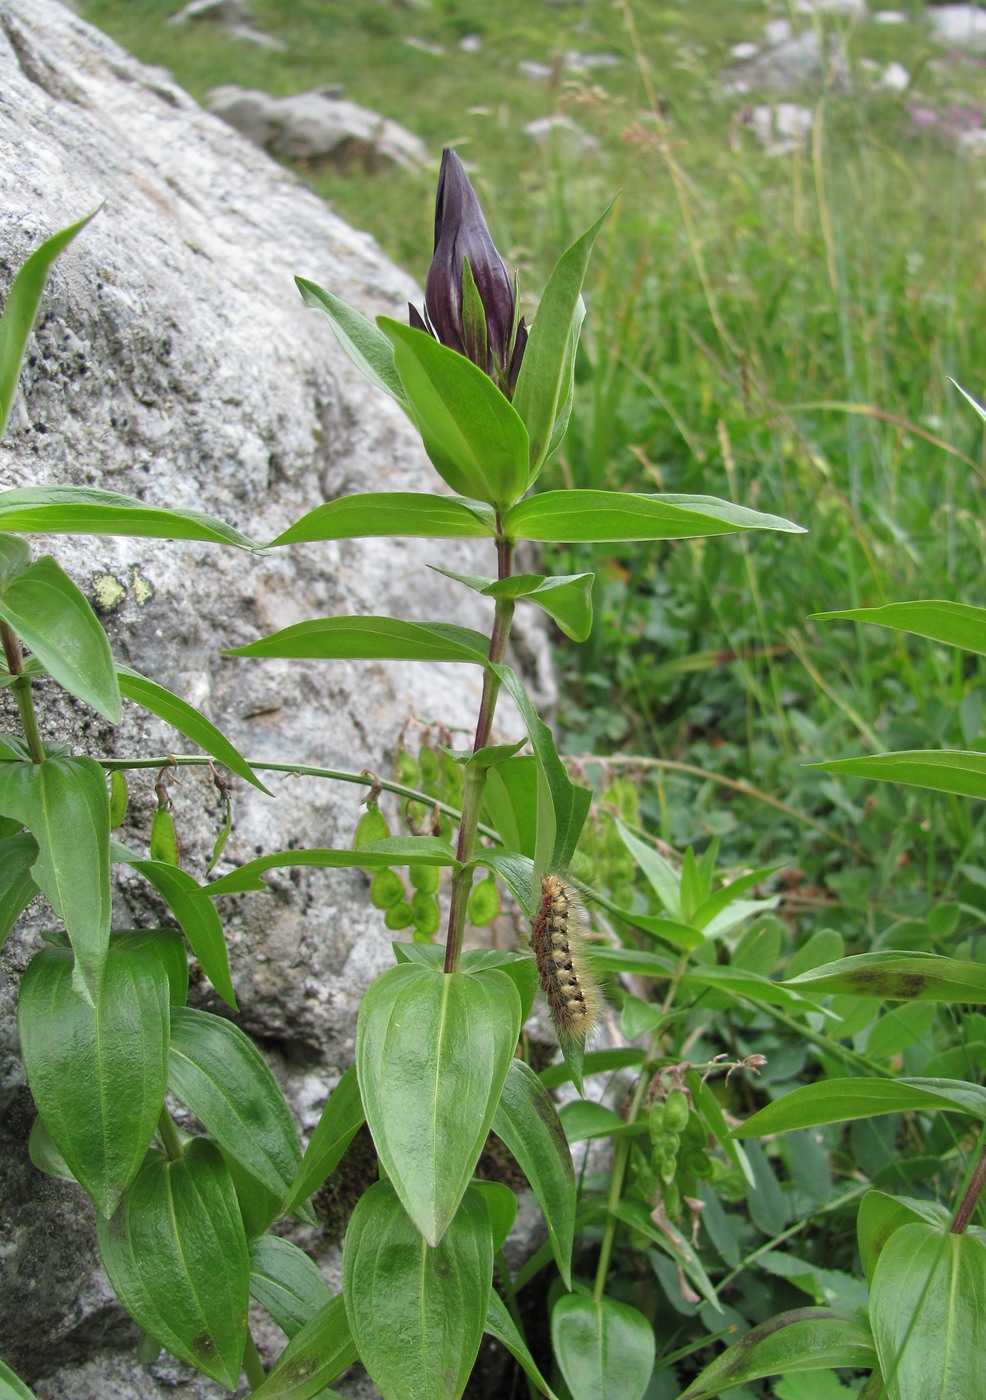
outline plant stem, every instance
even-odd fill
[[[178,1130],[170,1111],[164,1106],[160,1114],[157,1127],[167,1156],[171,1160],[177,1160],[184,1155],[185,1149]]]
[[[986,1134],[981,1144],[980,1152],[956,1212],[951,1228],[951,1233],[959,1235],[964,1233],[976,1208],[979,1198],[986,1184]]]
[[[615,1212],[619,1206],[624,1178],[632,1144],[628,1136],[619,1139],[615,1152],[609,1196],[607,1204],[607,1215],[597,1268],[592,1300],[597,1304],[602,1300],[618,1222]],[[645,1072],[638,1079],[627,1121],[633,1124],[651,1082],[651,1076]]]
[[[21,646],[14,632],[6,622],[0,621],[0,635],[8,670],[16,679],[10,684],[19,712],[31,760],[36,764],[44,761],[45,754],[37,724],[33,703],[30,677],[24,673]]]
[[[266,1380],[266,1374],[257,1348],[251,1332],[248,1332],[243,1361],[243,1365],[251,1391],[257,1389]]]
[[[465,781],[456,855],[459,865],[453,878],[447,932],[444,972],[455,972],[459,960],[465,926],[466,910],[474,873],[469,864],[473,856],[486,776],[486,768],[477,765],[465,767]],[[497,599],[488,657],[489,663],[484,672],[483,690],[472,752],[476,753],[489,744],[500,681],[493,669],[504,658],[515,606],[514,599]],[[497,537],[498,579],[508,578],[511,572],[512,548],[510,542]]]

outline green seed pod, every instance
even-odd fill
[[[440,868],[436,866],[410,865],[408,874],[411,886],[418,891],[429,894],[435,893],[439,887],[440,877]]]
[[[374,876],[370,888],[370,899],[374,906],[379,909],[388,910],[406,898],[406,892],[403,882],[398,874],[393,869],[382,869]]]
[[[396,754],[394,768],[395,778],[397,782],[405,786],[416,788],[421,788],[421,770],[418,763],[409,751],[402,749]]]
[[[412,896],[410,904],[413,912],[415,935],[429,940],[439,927],[440,917],[439,905],[433,894],[418,889]]]
[[[470,923],[477,927],[485,927],[493,921],[500,911],[500,894],[493,873],[475,885],[470,894],[467,905],[467,916]]]
[[[181,864],[180,849],[174,824],[171,814],[167,807],[161,806],[155,812],[152,824],[150,843],[150,855],[152,860],[160,861],[177,867]]]
[[[662,1157],[658,1165],[658,1171],[663,1183],[668,1186],[675,1178],[677,1171],[677,1160],[675,1156],[667,1155]]]
[[[386,819],[375,803],[368,807],[359,820],[354,836],[353,845],[355,850],[360,850],[372,843],[387,839],[390,835],[388,824]]]
[[[665,1131],[651,1138],[654,1152],[666,1154],[670,1156],[676,1156],[680,1146],[680,1138],[678,1134]]]
[[[387,909],[384,921],[387,928],[393,931],[403,930],[411,925],[414,920],[414,915],[410,905],[405,902],[397,902]]]
[[[440,779],[440,769],[438,756],[433,749],[423,745],[419,752],[418,761],[422,783],[425,790],[430,792]]]
[[[651,1105],[648,1116],[648,1127],[652,1143],[656,1142],[657,1138],[663,1133],[665,1121],[665,1106],[663,1101],[657,1100]]]
[[[665,1104],[665,1125],[668,1130],[675,1133],[681,1133],[688,1122],[689,1114],[688,1098],[681,1089],[672,1089],[668,1094]]]
[[[128,797],[128,788],[126,776],[122,770],[112,770],[110,777],[110,829],[117,829],[122,825],[126,812]]]
[[[681,1193],[677,1182],[673,1180],[663,1184],[662,1197],[667,1215],[673,1220],[677,1220],[681,1211]]]

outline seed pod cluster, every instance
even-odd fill
[[[599,1012],[600,996],[584,954],[584,915],[581,904],[571,887],[553,874],[542,877],[542,898],[532,926],[531,942],[537,964],[540,985],[547,1001],[554,1026],[560,1041],[584,1042],[594,1025]]]

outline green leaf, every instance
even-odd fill
[[[723,1311],[714,1287],[695,1250],[685,1237],[667,1220],[663,1229],[658,1227],[649,1209],[639,1201],[623,1199],[613,1212],[616,1217],[633,1230],[655,1242],[660,1249],[673,1259],[687,1278],[692,1282],[709,1305],[718,1313]]]
[[[44,948],[32,959],[22,981],[18,1007],[18,1024],[22,1053],[32,1093],[50,1135],[75,1178],[83,1185],[104,1215],[109,1215],[141,1167],[164,1103],[169,1036],[168,1017],[168,981],[163,966],[152,957],[117,947],[107,963],[93,1006],[78,994],[73,984],[73,956],[68,949]]]
[[[986,1246],[972,1234],[952,1235],[946,1227],[921,1222],[904,1225],[893,1233],[877,1259],[870,1295],[870,1314],[875,1344],[888,1400],[960,1400],[983,1392],[983,1358],[986,1353]]]
[[[492,537],[496,532],[495,514],[489,505],[466,497],[404,492],[380,492],[344,496],[315,508],[273,540],[270,547],[313,541],[381,536],[392,537],[463,538]]]
[[[860,1255],[867,1282],[872,1283],[877,1261],[889,1239],[902,1225],[922,1222],[947,1228],[950,1222],[949,1213],[943,1204],[929,1200],[891,1196],[881,1191],[871,1189],[863,1196],[857,1217],[857,1236]]]
[[[95,1004],[106,958],[111,918],[109,843],[109,800],[105,777],[99,764],[89,758],[52,755],[40,763],[0,762],[0,812],[15,818],[31,831],[38,844],[38,856],[30,870],[34,880],[64,923],[76,955],[75,980],[77,988]]]
[[[572,389],[575,355],[580,323],[581,291],[593,246],[612,206],[609,206],[592,225],[562,254],[551,273],[530,331],[513,397],[514,407],[526,426],[530,438],[529,483],[533,482],[548,454],[557,418],[562,417]]]
[[[495,1253],[501,1250],[515,1222],[518,1204],[517,1197],[509,1187],[497,1181],[474,1181],[471,1187],[481,1194],[486,1204],[490,1220],[492,1247]]]
[[[396,401],[403,409],[407,410],[407,400],[394,364],[394,352],[391,343],[376,325],[347,303],[308,280],[296,276],[295,282],[306,304],[321,311],[328,320],[337,339],[348,357],[364,375]]]
[[[0,535],[0,590],[18,576],[30,565],[33,555],[31,548],[27,543],[11,535]]]
[[[499,1295],[491,1289],[484,1328],[486,1333],[501,1342],[518,1362],[533,1383],[548,1400],[558,1399],[539,1371],[526,1345],[522,1336]]]
[[[539,783],[539,822],[537,874],[567,869],[573,855],[591,803],[591,791],[587,788],[573,784],[556,750],[552,733],[539,717],[519,677],[509,666],[495,665],[493,669],[518,707],[525,724],[544,784]],[[542,857],[541,819],[543,810],[547,820],[545,824],[545,846]]]
[[[439,867],[455,866],[455,852],[445,840],[432,837],[394,837],[383,841],[371,843],[357,851],[330,849],[309,849],[275,852],[248,862],[205,887],[211,896],[266,889],[260,875],[271,869],[290,867],[306,867],[384,869],[391,866],[417,864]]]
[[[571,1258],[574,1235],[576,1200],[575,1174],[568,1142],[550,1094],[533,1070],[522,1061],[514,1059],[511,1063],[492,1122],[492,1130],[506,1145],[529,1181],[540,1206],[547,1226],[552,1251],[565,1286],[571,1288]]]
[[[0,1400],[37,1400],[35,1393],[28,1388],[4,1362],[0,1359]]]
[[[483,796],[490,822],[495,828],[508,852],[522,854],[533,861],[536,847],[537,813],[538,761],[533,755],[519,755],[489,770]],[[530,903],[530,888],[525,893],[524,908]]]
[[[986,798],[986,754],[975,752],[947,751],[906,751],[828,761],[805,765],[809,768],[816,768],[849,776],[896,782],[944,792],[982,799]]]
[[[598,1300],[581,1294],[569,1293],[559,1298],[551,1312],[551,1339],[557,1361],[574,1400],[640,1400],[650,1381],[654,1367],[655,1347],[654,1333],[646,1318],[635,1308],[606,1296]]]
[[[275,1203],[271,1219],[290,1188],[300,1163],[300,1152],[290,1111],[265,1061],[248,1037],[234,1023],[214,1014],[177,1006],[171,1013],[172,1026],[169,1088],[182,1100],[229,1158],[270,1191]]]
[[[191,705],[164,687],[123,665],[117,665],[121,693],[128,699],[161,718],[235,773],[269,796],[269,791],[255,775],[250,766],[231,742],[208,720]]]
[[[310,1197],[336,1168],[365,1118],[356,1077],[355,1066],[350,1066],[344,1073],[327,1100],[283,1205],[284,1212],[290,1212]]]
[[[885,951],[853,956],[821,965],[783,983],[787,987],[810,989],[813,994],[826,992],[836,994],[877,997],[885,1000],[949,1001],[982,1004],[986,1003],[986,966],[923,952]]]
[[[457,573],[436,567],[435,571],[463,584],[484,596],[496,598],[526,599],[537,604],[554,619],[563,633],[575,641],[585,641],[590,634],[592,623],[592,588],[594,577],[592,573],[563,576],[551,576],[520,574],[497,580]]]
[[[331,1290],[313,1260],[296,1245],[285,1239],[265,1234],[249,1242],[251,1275],[250,1284],[251,1297],[261,1304],[289,1338],[294,1337],[315,1314],[332,1300]]]
[[[942,600],[921,600],[888,604],[880,607],[839,610],[811,615],[813,620],[847,619],[889,627],[981,654],[986,654],[986,608]]]
[[[911,1078],[898,1080],[867,1078],[822,1080],[794,1090],[760,1110],[733,1131],[734,1138],[753,1137],[834,1122],[842,1122],[896,1112],[961,1111],[986,1121],[986,1088],[956,1080]]]
[[[456,493],[506,509],[522,496],[528,485],[529,439],[523,420],[490,378],[468,359],[423,332],[382,316],[377,323],[394,346],[394,363],[408,402],[409,415],[420,433],[426,452],[439,474]]]
[[[181,934],[170,928],[140,929],[112,932],[110,940],[110,956],[114,955],[116,949],[121,949],[127,955],[138,952],[157,961],[163,968],[169,984],[169,1001],[172,1006],[184,1006],[188,996],[189,980],[188,956]]]
[[[202,1138],[193,1140],[180,1158],[172,1161],[152,1152],[110,1221],[97,1221],[101,1258],[115,1293],[139,1326],[169,1351],[230,1390],[237,1388],[246,1341],[250,1267],[246,1241],[231,1175],[216,1146]]]
[[[579,1098],[565,1103],[560,1110],[560,1118],[567,1140],[572,1143],[598,1138],[643,1136],[648,1131],[645,1121],[629,1123],[611,1109],[600,1103]]]
[[[49,237],[21,265],[8,292],[0,324],[0,438],[6,428],[12,408],[27,341],[36,318],[47,277],[54,260],[99,210],[95,210],[89,215]]]
[[[378,1155],[414,1224],[431,1246],[437,1245],[458,1208],[484,1144],[514,1053],[520,1030],[520,1000],[511,979],[500,970],[446,974],[413,964],[400,964],[377,978],[364,995],[358,1015],[355,1056],[360,1092]]]
[[[167,509],[149,505],[137,498],[94,488],[66,486],[18,487],[0,493],[0,529],[19,532],[62,533],[176,539],[228,544],[256,551],[258,545],[222,520],[199,511]]]
[[[637,1047],[628,1047],[591,1051],[584,1056],[584,1072],[586,1076],[597,1073],[610,1073],[614,1070],[642,1064],[646,1057],[644,1051]],[[539,1072],[538,1077],[546,1088],[553,1088],[570,1081],[571,1076],[565,1063],[556,1063],[548,1066]]]
[[[0,948],[2,946],[13,925],[39,890],[29,872],[38,858],[38,844],[29,832],[22,832],[0,840]]]
[[[683,921],[681,893],[681,878],[671,865],[653,846],[638,837],[617,820],[615,825],[620,838],[638,865],[663,906],[674,919]]]
[[[237,1008],[230,972],[223,928],[211,898],[215,885],[200,886],[190,874],[166,862],[141,859],[114,842],[114,859],[122,859],[146,879],[166,901],[207,977],[216,991],[235,1012]]]
[[[785,1312],[754,1328],[706,1367],[678,1400],[708,1400],[746,1382],[773,1375],[840,1368],[870,1368],[876,1363],[872,1340],[866,1323],[856,1315],[809,1307]],[[918,1391],[910,1400],[917,1400]]]
[[[986,423],[986,409],[974,398],[954,379],[949,377],[952,384],[960,393],[972,407],[981,419]]]
[[[327,1385],[351,1366],[358,1358],[342,1294],[327,1303],[294,1335],[261,1385],[251,1393],[251,1400],[320,1400]]]
[[[49,1133],[42,1117],[39,1112],[33,1121],[28,1140],[28,1149],[31,1162],[39,1171],[58,1179],[75,1182],[75,1177]]]
[[[484,1199],[476,1189],[469,1189],[436,1247],[429,1247],[406,1214],[390,1182],[378,1182],[367,1190],[356,1205],[348,1227],[343,1256],[343,1286],[347,1312],[360,1357],[385,1400],[459,1400],[469,1378],[486,1323],[493,1263],[490,1222]]]
[[[523,500],[508,510],[501,524],[507,538],[570,543],[695,538],[752,529],[804,533],[803,528],[779,517],[763,514],[713,497],[647,494],[574,489],[543,492]]]
[[[426,661],[457,661],[485,665],[490,641],[476,630],[445,623],[414,623],[386,617],[349,616],[310,620],[293,625],[245,646],[226,650],[222,654],[247,657],[321,659],[380,659]]]
[[[0,588],[0,618],[10,626],[57,683],[115,724],[120,720],[122,708],[116,670],[107,635],[83,594],[51,556],[42,556]]]

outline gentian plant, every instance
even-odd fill
[[[0,493],[0,604],[8,683],[16,694],[26,736],[0,740],[0,810],[4,843],[3,932],[39,890],[65,926],[28,966],[18,1013],[24,1057],[39,1116],[31,1152],[44,1169],[76,1179],[97,1205],[102,1262],[118,1297],[149,1338],[233,1391],[243,1373],[262,1400],[316,1397],[358,1358],[387,1400],[457,1400],[467,1384],[484,1332],[503,1340],[541,1392],[552,1395],[492,1277],[517,1204],[508,1188],[474,1178],[491,1129],[513,1154],[541,1206],[560,1282],[551,1325],[557,1363],[575,1400],[640,1400],[653,1372],[654,1336],[642,1312],[605,1292],[605,1266],[591,1291],[573,1274],[577,1193],[569,1145],[549,1091],[517,1050],[539,984],[553,1016],[569,1075],[581,1089],[587,1036],[599,1002],[579,899],[567,872],[590,805],[590,790],[572,781],[506,650],[517,603],[539,605],[572,639],[590,632],[592,577],[514,573],[519,542],[657,541],[799,527],[712,497],[574,490],[528,492],[564,434],[571,408],[584,274],[605,213],[558,259],[529,330],[459,157],[444,153],[424,315],[372,323],[329,291],[299,279],[303,299],[323,312],[351,360],[408,415],[447,491],[365,493],[328,501],[292,525],[270,547],[370,535],[485,541],[495,573],[449,577],[495,603],[490,635],[451,622],[344,616],[308,620],[229,652],[236,657],[453,661],[480,668],[484,683],[472,746],[449,756],[463,777],[456,840],[434,835],[385,836],[365,827],[356,850],[273,851],[203,885],[180,869],[163,820],[149,859],[111,839],[128,759],[99,760],[42,744],[34,717],[31,676],[43,672],[114,721],[122,693],[164,716],[243,779],[260,786],[259,770],[178,697],[113,661],[98,618],[53,560],[33,560],[19,534],[33,531],[157,535],[249,548],[253,542],[219,520],[97,490],[32,488]],[[162,894],[206,975],[234,1012],[235,998],[214,901],[227,894],[264,889],[263,873],[281,865],[409,869],[423,891],[443,869],[450,877],[446,940],[395,944],[396,963],[369,986],[358,1014],[355,1063],[331,1094],[302,1158],[288,1109],[260,1055],[230,1019],[187,1007],[187,957],[177,931],[111,932],[110,873],[113,862],[130,865]],[[358,1201],[345,1233],[342,1294],[333,1298],[311,1260],[270,1228],[284,1215],[302,1215],[365,1121],[381,1171]],[[471,892],[482,871],[508,889],[532,927],[531,948],[462,951]],[[48,265],[75,228],[35,253],[5,307],[0,384],[8,406]],[[249,1335],[247,1305],[252,1295],[290,1337],[268,1373]],[[493,724],[500,690],[510,695],[523,730],[501,741]],[[166,1091],[193,1113],[203,1131],[182,1133],[165,1104]],[[682,1093],[667,1100],[681,1120]]]

